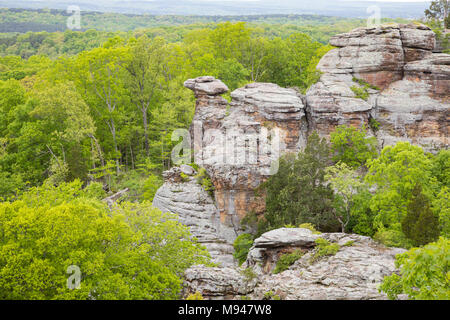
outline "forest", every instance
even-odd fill
[[[192,92],[182,86],[186,79],[210,75],[222,80],[232,90],[252,82],[269,82],[304,92],[321,77],[316,68],[318,62],[332,47],[327,44],[330,37],[365,24],[364,20],[300,16],[261,16],[232,19],[228,17],[152,17],[133,15],[85,13],[85,31],[66,30],[64,11],[46,10],[0,9],[0,58],[0,228],[0,299],[180,299],[183,270],[197,263],[212,265],[205,249],[190,237],[188,228],[180,224],[173,215],[161,212],[150,205],[156,191],[163,184],[162,173],[173,166],[170,153],[179,140],[171,140],[174,129],[188,129],[194,113],[195,103]],[[402,143],[379,150],[363,128],[340,127],[326,143],[313,134],[306,149],[298,155],[282,157],[280,171],[262,186],[267,194],[265,216],[257,223],[251,213],[245,218],[255,233],[237,238],[236,248],[248,250],[255,236],[272,229],[309,223],[319,230],[351,232],[369,236],[387,245],[428,252],[429,259],[448,252],[450,227],[450,151],[443,150],[436,154],[425,153],[422,148]],[[415,270],[407,280],[397,275],[383,282],[383,290],[393,297],[402,292],[409,292],[411,298],[425,299],[450,298],[448,256],[435,262],[437,270],[423,271],[414,269],[427,259],[417,251],[411,251],[400,263]],[[65,286],[67,265],[78,265],[84,272],[82,290],[68,290]],[[101,199],[126,188],[130,190],[113,212]],[[321,186],[308,179],[304,168],[315,168],[317,181],[330,181],[331,185]],[[426,293],[417,296],[410,287],[428,287]],[[311,198],[294,198],[306,192]],[[283,189],[296,191],[290,193],[278,192]],[[414,255],[422,258],[413,264]],[[378,186],[376,193],[370,188],[374,185]],[[321,212],[312,219],[310,213]],[[423,279],[434,279],[431,285]]]

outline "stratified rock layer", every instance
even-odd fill
[[[164,212],[170,212],[178,215],[180,222],[189,227],[192,235],[198,239],[200,243],[204,244],[210,253],[213,261],[223,266],[234,266],[232,242],[236,236],[234,230],[227,228],[220,223],[217,209],[211,197],[196,180],[193,176],[196,173],[192,167],[184,165],[181,168],[175,167],[164,173],[165,183],[156,193],[152,205]],[[181,171],[186,175],[184,179],[181,176]]]
[[[193,91],[197,100],[195,114],[190,130],[195,163],[205,168],[215,188],[214,201],[205,198],[207,194],[192,180],[183,182],[179,175],[167,181],[155,198],[155,204],[164,210],[176,213],[209,248],[216,260],[231,264],[231,244],[238,234],[242,232],[241,220],[248,213],[262,214],[265,209],[264,195],[257,195],[254,190],[277,171],[277,160],[282,153],[300,151],[305,145],[306,137],[314,130],[327,139],[338,125],[365,126],[371,135],[376,137],[380,148],[401,141],[408,141],[432,152],[449,147],[450,99],[450,55],[436,52],[434,34],[427,26],[411,24],[394,24],[375,28],[361,28],[333,37],[330,43],[337,48],[328,52],[317,65],[322,74],[319,81],[303,96],[293,89],[286,89],[270,83],[253,83],[231,92],[231,103],[220,95],[228,92],[228,88],[223,82],[210,76],[186,80],[185,86]],[[350,286],[352,269],[365,270],[364,259],[387,259],[370,241],[366,251],[360,253],[363,258],[360,265],[335,265],[349,275],[348,279],[339,279],[344,286]],[[362,297],[364,293],[355,287],[339,294],[335,287],[329,297]],[[279,251],[257,249],[251,252],[255,261],[268,253],[274,262]],[[371,285],[360,287],[369,292],[367,298],[378,297]],[[363,274],[355,273],[356,284],[364,280]],[[266,263],[261,272],[273,269],[273,263]],[[342,251],[357,254],[359,249],[352,248]],[[328,289],[322,288],[318,296],[325,297]],[[301,297],[298,292],[291,296]],[[308,292],[315,297],[317,292]],[[309,278],[301,278],[308,283]]]
[[[264,299],[266,293],[271,291],[282,299],[291,300],[360,300],[387,299],[386,295],[379,292],[377,288],[385,276],[390,275],[397,271],[394,263],[396,254],[404,252],[404,250],[387,248],[378,244],[366,237],[341,233],[317,235],[306,229],[288,229],[284,228],[272,231],[255,240],[255,244],[249,253],[247,261],[244,267],[252,267],[256,279],[248,279],[244,286],[235,285],[242,282],[243,269],[232,271],[228,269],[212,269],[201,266],[197,266],[186,271],[185,283],[188,293],[199,292],[208,299],[237,298],[242,295],[246,295],[254,299]],[[272,274],[273,269],[280,256],[295,250],[302,250],[305,254],[288,269],[278,274]],[[310,260],[316,251],[315,246],[315,240],[320,237],[338,245],[341,249],[334,255],[321,257],[314,260]]]
[[[319,82],[311,87],[306,96],[307,110],[311,115],[310,129],[318,130],[321,135],[328,136],[339,125],[365,126],[370,128],[370,119],[380,122],[380,131],[374,132],[381,146],[394,143],[400,140],[422,145],[427,151],[434,151],[440,148],[448,147],[450,74],[450,58],[448,54],[434,53],[435,35],[427,26],[413,24],[407,25],[400,24],[373,28],[360,28],[348,33],[334,36],[329,43],[337,47],[326,54],[318,64],[318,69],[324,73]],[[369,96],[366,100],[361,99],[354,91],[366,89]],[[358,79],[367,82],[371,87],[358,83]]]
[[[264,199],[255,195],[254,191],[276,168],[278,158],[281,153],[299,150],[305,143],[305,135],[307,128],[304,105],[300,96],[295,90],[282,88],[275,84],[263,83],[250,84],[231,93],[232,100],[229,104],[220,95],[227,87],[220,81],[209,76],[187,80],[184,86],[193,90],[197,99],[196,111],[191,129],[196,163],[206,169],[215,187],[215,198],[220,214],[221,223],[239,232],[241,219],[249,212],[262,213],[264,209]],[[223,88],[223,90],[207,89],[204,88]]]

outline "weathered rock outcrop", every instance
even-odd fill
[[[217,300],[229,300],[234,299],[238,296],[244,296],[252,292],[257,284],[257,278],[249,279],[246,277],[241,269],[228,267],[224,268],[209,268],[201,265],[190,268],[185,272],[184,295],[188,295],[192,293],[200,292],[204,297]]]
[[[449,146],[450,112],[450,55],[436,52],[434,34],[427,26],[394,24],[375,28],[360,28],[348,33],[335,36],[330,43],[337,48],[328,52],[320,61],[318,68],[322,73],[320,80],[309,89],[305,96],[292,89],[286,89],[270,83],[253,83],[232,92],[230,103],[222,95],[230,90],[223,82],[210,76],[187,80],[184,85],[193,91],[197,100],[194,118],[190,129],[195,163],[205,168],[215,188],[213,201],[194,179],[183,181],[178,173],[169,174],[164,185],[158,192],[154,202],[161,209],[179,214],[182,221],[191,227],[192,233],[208,246],[216,260],[231,266],[232,241],[242,231],[241,220],[248,212],[263,213],[265,208],[263,195],[257,196],[254,190],[277,170],[277,161],[282,152],[299,152],[305,145],[306,138],[314,129],[327,138],[337,125],[365,126],[378,141],[380,147],[402,141],[408,141],[432,152]],[[283,289],[288,298],[320,297],[325,298],[380,298],[367,273],[374,275],[376,281],[393,270],[392,250],[378,247],[369,239],[355,236],[356,246],[342,248],[336,256],[324,259],[330,265],[319,263],[303,268],[301,278],[295,270],[263,280]],[[260,247],[256,245],[247,263],[261,273],[271,269],[279,254],[278,248],[268,248],[267,243]],[[299,232],[298,237],[306,236],[310,242],[298,244],[304,249],[314,246],[315,235],[304,235],[305,231],[292,231],[288,233]],[[293,291],[295,286],[305,288],[304,293]],[[327,280],[321,281],[320,274],[325,274]],[[263,291],[255,289],[255,298]],[[288,250],[297,246],[291,243]],[[296,238],[290,234],[288,240]],[[223,270],[215,270],[219,275]]]
[[[194,176],[195,171],[191,166],[183,165],[181,168],[175,167],[164,173],[165,184],[156,192],[152,205],[164,212],[169,212],[177,214],[181,223],[190,227],[192,235],[198,239],[200,243],[204,244],[210,253],[213,261],[223,266],[230,266],[234,265],[232,242],[236,236],[233,230],[228,228],[220,223],[217,209],[211,197],[196,180]],[[183,178],[181,175],[182,171],[188,178]]]
[[[194,267],[186,271],[185,283],[188,293],[199,292],[205,297],[210,299],[235,298],[246,295],[254,299],[264,299],[267,292],[271,291],[282,299],[291,300],[320,300],[324,299],[343,300],[354,300],[387,299],[385,294],[378,292],[377,288],[385,276],[397,271],[394,263],[396,254],[404,252],[404,250],[387,248],[376,243],[367,237],[338,233],[317,235],[306,229],[278,229],[265,234],[256,240],[243,267],[251,267],[254,273],[253,279],[248,277],[244,278],[242,269],[212,269],[201,266]],[[302,250],[305,254],[288,269],[278,274],[272,274],[273,268],[280,256],[295,250]],[[319,237],[339,245],[341,249],[334,255],[321,257],[312,261],[311,259],[315,252],[315,240]],[[239,285],[244,281],[246,285]]]
[[[318,130],[321,135],[328,136],[336,126],[344,124],[358,126],[364,125],[369,128],[371,117],[380,123],[380,131],[374,132],[381,146],[394,143],[399,140],[409,141],[421,145],[428,151],[433,151],[443,147],[448,147],[449,125],[450,55],[432,52],[435,46],[435,35],[427,26],[413,24],[407,25],[398,24],[373,28],[360,28],[348,33],[334,36],[329,43],[337,47],[326,54],[317,67],[324,73],[319,82],[311,87],[306,96],[307,110],[311,115],[310,128]],[[366,101],[356,96],[354,88],[366,89],[369,96]],[[369,87],[357,82],[359,78],[372,86]]]
[[[195,162],[205,168],[210,176],[215,187],[215,197],[222,223],[239,231],[240,221],[248,211],[259,213],[264,212],[264,199],[255,196],[253,190],[261,184],[270,174],[271,170],[276,170],[277,160],[282,152],[297,151],[304,145],[307,128],[304,105],[300,96],[295,90],[282,88],[275,84],[261,83],[250,84],[231,93],[232,100],[229,104],[220,94],[226,92],[227,88],[221,81],[209,76],[186,81],[185,86],[193,90],[197,98],[196,111],[191,129],[194,147]]]
[[[365,126],[378,139],[380,147],[402,140],[421,145],[429,152],[449,145],[449,127],[450,55],[432,52],[435,45],[435,35],[427,26],[413,24],[407,25],[395,24],[376,28],[360,28],[348,33],[333,37],[330,43],[337,47],[324,56],[317,67],[323,72],[319,81],[303,97],[293,89],[284,89],[274,84],[262,83],[250,84],[231,93],[232,101],[228,102],[220,95],[228,91],[227,85],[212,77],[203,77],[187,80],[185,86],[194,91],[197,101],[195,116],[191,129],[196,163],[206,168],[215,187],[215,198],[222,223],[239,231],[241,218],[249,212],[261,213],[265,210],[263,198],[255,196],[254,190],[276,170],[279,155],[287,151],[297,152],[304,146],[307,135],[313,130],[326,137],[339,125]],[[366,100],[355,93],[355,88],[366,91],[368,95]],[[370,120],[380,123],[377,132],[371,130]]]

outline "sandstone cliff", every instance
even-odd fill
[[[221,96],[228,91],[228,87],[219,80],[209,76],[187,80],[184,85],[193,91],[197,100],[195,114],[190,130],[194,152],[195,163],[206,169],[215,188],[213,200],[193,178],[183,182],[176,167],[166,174],[166,183],[155,195],[154,205],[162,210],[177,213],[183,223],[189,225],[194,235],[206,244],[216,262],[233,267],[232,242],[242,231],[240,220],[249,212],[264,213],[264,197],[255,193],[255,189],[277,170],[277,160],[283,152],[299,152],[305,145],[307,136],[314,130],[327,138],[337,125],[365,126],[378,141],[380,148],[398,141],[408,141],[432,152],[449,146],[450,102],[450,55],[435,52],[435,35],[427,26],[413,25],[392,25],[375,28],[361,28],[335,37],[329,42],[337,48],[327,52],[317,67],[323,74],[304,96],[295,90],[268,83],[253,83],[231,92],[231,103]],[[258,299],[268,287],[278,287],[287,298],[297,299],[310,298],[359,299],[384,297],[377,292],[375,286],[384,276],[394,271],[394,251],[378,246],[369,239],[355,235],[331,234],[324,237],[338,243],[349,237],[358,244],[354,247],[341,249],[335,256],[313,265],[302,265],[302,259],[293,269],[276,276],[265,274],[257,266],[261,264],[270,269],[267,254],[278,256],[278,251],[256,248],[250,254],[247,264],[260,273],[258,279],[262,284],[243,282],[243,276],[235,269],[192,269],[187,274],[189,290],[199,290],[212,298],[251,294]],[[302,250],[312,251],[314,236],[308,235],[308,244],[303,244]],[[285,233],[287,243],[291,240],[290,233]]]
[[[265,180],[273,169],[280,154],[289,151],[298,152],[305,144],[306,138],[314,129],[327,138],[337,125],[365,126],[377,139],[381,148],[401,140],[417,144],[432,152],[449,146],[450,108],[450,54],[434,53],[435,35],[427,26],[410,24],[384,26],[376,28],[362,28],[333,37],[330,43],[338,48],[329,51],[321,60],[317,68],[322,72],[320,80],[309,89],[304,97],[294,90],[267,83],[252,83],[231,93],[232,101],[228,103],[221,95],[228,91],[227,85],[212,77],[203,77],[187,80],[185,86],[193,91],[197,99],[196,110],[191,129],[194,143],[195,162],[206,168],[215,186],[215,198],[222,224],[234,228],[239,232],[239,222],[247,212],[263,213],[264,209],[263,198],[255,196],[254,189]],[[354,92],[358,88],[368,94],[361,98]],[[379,123],[379,128],[373,129],[373,122]]]

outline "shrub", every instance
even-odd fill
[[[234,248],[235,251],[233,255],[236,260],[238,261],[239,265],[246,261],[248,253],[253,244],[254,239],[252,235],[250,234],[244,233],[237,237],[233,244]]]
[[[355,241],[353,240],[351,240],[347,242],[342,246],[346,247],[350,247],[354,245]]]
[[[143,192],[142,199],[144,200],[153,201],[153,199],[158,189],[162,186],[163,182],[163,180],[160,176],[154,175],[150,175],[145,182],[144,186],[143,187]]]
[[[248,267],[248,268],[240,270],[241,273],[245,278],[247,282],[250,282],[256,278],[257,278],[257,275],[251,267]]]
[[[313,224],[309,223],[303,223],[298,226],[298,228],[302,228],[307,229],[311,231],[312,231],[313,234],[321,234],[321,232],[316,230],[315,226]]]
[[[71,299],[179,299],[184,270],[194,264],[209,264],[209,254],[202,246],[193,240],[188,228],[180,224],[175,215],[162,213],[147,202],[140,204],[122,202],[111,212],[106,203],[98,200],[82,189],[79,181],[64,183],[57,187],[45,185],[25,193],[17,201],[0,203],[0,273],[0,299],[24,299],[28,300]],[[67,284],[69,276],[66,272],[69,266],[78,266],[81,272],[81,287],[77,290],[70,290]]]
[[[270,290],[271,291],[267,291],[264,295],[262,300],[281,300],[280,296],[275,294],[274,292]]]
[[[415,248],[396,257],[396,267],[400,269],[399,274],[395,274],[385,277],[378,290],[386,293],[390,299],[396,299],[399,294],[407,294],[411,300],[450,300],[449,280],[450,260],[450,241],[442,236],[437,242],[429,244],[422,248]]]
[[[368,100],[369,96],[369,94],[366,88],[362,88],[357,86],[351,86],[350,88],[354,93],[356,98],[362,99],[366,101]]]
[[[186,298],[185,300],[204,300],[204,299],[201,293],[197,291],[197,292],[193,294],[189,294]]]
[[[211,180],[206,171],[206,169],[202,168],[201,167],[198,171],[198,174],[194,177],[196,178],[198,183],[201,184],[205,191],[208,192],[211,197],[214,198],[214,186]]]
[[[413,246],[410,240],[405,236],[403,232],[392,227],[389,229],[385,228],[381,228],[375,233],[373,237],[375,241],[379,242],[388,247],[410,248]]]
[[[339,245],[335,243],[331,243],[327,240],[322,238],[315,239],[316,245],[315,251],[310,261],[312,263],[316,261],[320,258],[324,256],[327,256],[334,255],[339,251],[340,247]]]
[[[375,118],[370,118],[369,123],[369,125],[374,132],[377,132],[379,130],[380,124]]]
[[[304,253],[300,250],[297,250],[293,252],[288,254],[284,254],[280,256],[273,271],[274,275],[282,272],[286,270],[299,259],[303,256]]]

